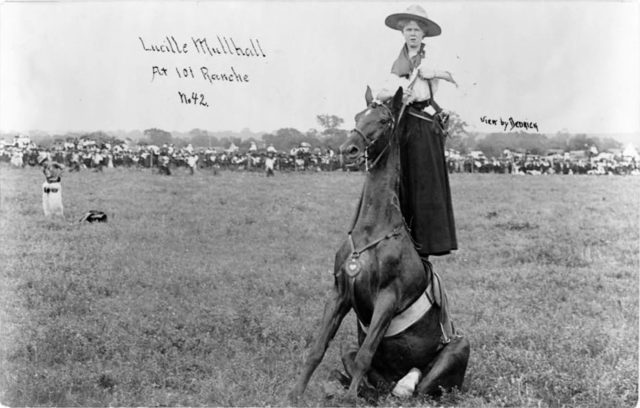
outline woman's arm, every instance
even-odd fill
[[[419,66],[419,74],[421,78],[426,79],[440,79],[445,80],[452,83],[458,87],[457,82],[453,79],[452,74],[448,71],[438,70],[423,66]]]
[[[380,87],[371,89],[373,90],[373,94],[377,100],[384,101],[388,100],[394,96],[399,87],[403,87],[406,92],[409,80],[404,78],[399,77],[394,74],[389,74],[382,82]]]

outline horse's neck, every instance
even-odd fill
[[[397,150],[392,147],[387,153],[385,160],[381,160],[376,167],[370,170],[365,181],[361,200],[353,230],[357,233],[364,233],[368,235],[376,233],[386,233],[402,223],[402,217],[399,205],[398,194],[399,172],[399,156]]]

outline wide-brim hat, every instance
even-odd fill
[[[441,29],[438,24],[428,18],[426,11],[418,5],[413,5],[408,7],[406,11],[402,13],[397,13],[389,15],[385,20],[385,24],[389,27],[396,30],[402,30],[398,23],[402,20],[413,20],[418,22],[425,32],[425,37],[431,37],[441,35]]]

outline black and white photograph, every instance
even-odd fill
[[[632,407],[638,405],[640,253],[640,1],[519,0],[379,1],[264,0],[64,1],[0,1],[0,407],[241,407],[272,406],[295,407]]]

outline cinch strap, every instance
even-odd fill
[[[431,285],[429,285],[424,293],[408,308],[398,315],[393,318],[387,330],[384,335],[384,337],[390,337],[401,333],[415,323],[421,318],[430,310],[432,303],[426,295],[431,292]],[[368,328],[358,319],[360,326],[366,335]]]

